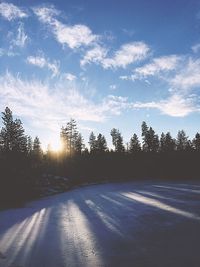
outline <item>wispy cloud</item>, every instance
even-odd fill
[[[158,109],[164,114],[175,117],[184,117],[194,112],[200,112],[199,99],[196,93],[200,87],[200,59],[189,57],[187,55],[183,56],[172,55],[153,59],[150,63],[146,64],[143,66],[135,69],[133,74],[129,76],[128,75],[120,76],[120,79],[125,80],[130,80],[134,81],[138,79],[143,80],[145,83],[147,77],[154,76],[158,78],[163,80],[168,88],[168,92],[169,96],[167,98],[156,101],[144,102],[133,103],[133,108],[137,108]]]
[[[26,33],[25,32],[24,28],[24,24],[20,22],[19,26],[17,30],[17,34],[16,38],[11,41],[11,45],[13,46],[17,46],[23,48],[26,44],[28,40],[28,37]]]
[[[46,68],[50,70],[53,74],[53,76],[55,76],[59,74],[59,65],[58,61],[54,61],[53,63],[51,62],[43,56],[29,56],[27,59],[27,63],[34,65],[40,68]]]
[[[55,17],[61,13],[52,6],[48,7],[38,7],[33,9],[35,13],[41,22],[47,25],[54,35],[56,39],[59,43],[63,45],[67,45],[72,49],[78,48],[82,46],[87,46],[96,41],[97,41],[98,37],[97,35],[93,34],[91,30],[88,26],[81,24],[72,25],[68,25],[64,24],[61,22]]]
[[[94,63],[102,65],[103,68],[108,69],[125,68],[129,65],[133,63],[138,62],[145,59],[148,55],[148,53],[150,49],[146,43],[142,42],[133,42],[122,45],[119,50],[116,51],[112,57],[108,57],[107,55],[108,53],[107,49],[104,48],[100,46],[97,46],[88,51],[87,52],[81,61],[81,65],[83,66],[86,64]]]
[[[193,45],[191,48],[194,53],[196,53],[200,52],[200,43],[196,43],[198,44]]]
[[[87,51],[83,58],[80,62],[80,65],[83,66],[87,64],[94,63],[99,64],[103,64],[104,60],[106,57],[108,51],[107,50],[107,49],[99,45],[96,45],[95,47]]]
[[[65,73],[64,75],[65,79],[69,81],[73,81],[77,79],[77,77],[73,74],[69,73]]]
[[[5,74],[0,76],[0,93],[1,97],[0,102],[0,107],[2,111],[7,105],[13,110],[14,114],[26,120],[31,128],[37,130],[46,131],[47,128],[50,134],[54,133],[58,134],[61,126],[65,124],[68,119],[72,117],[79,121],[104,122],[105,120],[114,116],[118,116],[126,110],[143,109],[158,109],[161,113],[178,117],[183,117],[191,113],[199,110],[196,101],[196,97],[191,95],[189,98],[184,98],[179,95],[173,95],[167,99],[156,102],[150,102],[146,103],[138,102],[131,102],[127,97],[108,95],[97,102],[93,101],[91,97],[87,98],[83,93],[80,83],[72,82],[62,79],[52,83],[52,81],[41,81],[37,79],[22,79],[19,75],[15,76],[10,73]]]
[[[181,58],[175,55],[171,55],[169,56],[165,56],[153,59],[152,63],[148,64],[145,65],[145,66],[138,68],[135,69],[135,78],[140,77],[144,77],[156,75],[160,74],[162,72],[167,72],[173,70],[177,67],[177,65]]]
[[[188,90],[190,91],[195,88],[199,88],[200,86],[200,59],[194,59],[190,57],[176,74],[170,80],[169,78],[169,82],[174,89],[183,90]]]
[[[50,24],[54,22],[54,17],[60,15],[61,12],[59,10],[55,9],[53,5],[49,5],[47,6],[37,7],[33,8],[34,13],[36,14],[39,20],[43,23],[48,23]]]
[[[145,59],[147,56],[150,49],[147,44],[146,44],[142,42],[134,42],[126,44],[125,44],[121,46],[121,48],[117,51],[115,53],[113,57],[109,58],[105,58],[103,62],[103,67],[107,69],[108,68],[117,68],[119,67],[126,68],[129,64],[137,62]]]
[[[51,130],[57,129],[71,117],[73,117],[78,120],[85,121],[90,121],[101,122],[113,115],[119,115],[125,109],[129,107],[128,99],[124,97],[109,95],[97,103],[87,98],[81,93],[81,89],[76,84],[72,84],[66,81],[58,81],[54,84],[50,84],[50,82],[42,82],[38,80],[24,80],[18,76],[14,76],[9,73],[0,76],[0,92],[1,96],[0,103],[1,109],[4,109],[7,104],[17,116],[24,117],[28,119],[32,126],[36,127],[47,128]]]
[[[144,66],[136,68],[131,76],[120,76],[120,79],[125,80],[134,80],[147,78],[148,76],[152,76],[165,74],[169,72],[170,71],[175,70],[182,58],[183,57],[175,55],[172,55],[168,56],[163,56],[158,58],[154,58],[150,63],[144,65]]]
[[[19,55],[18,53],[11,51],[13,50],[8,49],[0,48],[0,57],[5,56],[11,57]]]
[[[18,18],[23,18],[28,17],[28,14],[22,9],[21,9],[13,4],[11,3],[1,2],[0,5],[0,15],[4,17],[6,19],[10,21]]]
[[[131,107],[138,109],[144,109],[142,108],[149,109],[157,109],[161,111],[161,113],[174,117],[184,117],[192,113],[193,112],[198,112],[200,111],[200,107],[199,106],[196,102],[197,102],[196,96],[192,95],[188,96],[186,98],[179,94],[174,94],[165,100],[161,100],[156,102],[155,101],[143,103],[145,102],[141,102],[135,103]]]

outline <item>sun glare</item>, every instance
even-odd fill
[[[60,141],[56,139],[51,139],[50,141],[49,139],[48,145],[46,145],[43,147],[42,148],[44,152],[48,151],[49,150],[53,152],[60,152],[62,149],[62,145]]]
[[[57,152],[61,151],[62,147],[62,146],[61,142],[58,142],[54,141],[56,142],[51,141],[50,144],[50,148],[53,152]]]

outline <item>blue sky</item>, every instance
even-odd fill
[[[144,120],[155,129],[158,134],[164,131],[170,131],[175,138],[178,129],[185,129],[188,135],[192,138],[196,132],[200,130],[200,26],[200,1],[189,0],[163,1],[128,0],[108,1],[87,0],[53,1],[44,2],[37,0],[31,1],[17,1],[0,2],[0,108],[2,112],[7,105],[12,109],[14,116],[21,118],[27,133],[32,136],[39,135],[44,148],[49,142],[54,147],[58,146],[60,128],[72,117],[76,119],[80,130],[83,134],[86,144],[91,131],[104,133],[110,145],[111,139],[109,134],[112,127],[120,128],[126,143],[134,132],[140,135],[141,122]]]

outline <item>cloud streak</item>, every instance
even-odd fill
[[[197,90],[200,86],[200,59],[194,59],[190,57],[180,69],[181,70],[177,71],[175,75],[170,80],[169,78],[169,82],[174,89],[176,89],[184,91],[192,91],[190,90],[197,88]]]
[[[134,81],[138,80],[142,80],[146,83],[146,78],[155,77],[162,80],[166,82],[166,86],[168,86],[168,91],[169,95],[167,98],[156,101],[145,102],[141,102],[133,103],[132,107],[138,109],[158,109],[162,113],[174,117],[184,117],[192,113],[200,111],[199,103],[199,99],[197,93],[200,87],[200,59],[186,56],[169,55],[171,56],[165,56],[153,59],[151,62],[134,70],[132,75],[128,76],[120,76],[120,79],[125,80],[130,80]]]
[[[100,46],[99,45],[86,52],[85,56],[83,58],[80,62],[81,66],[85,66],[84,65],[93,63],[101,65],[104,69],[110,69],[125,68],[129,65],[143,60],[148,56],[148,51],[149,53],[150,49],[146,43],[142,42],[133,42],[122,45],[119,50],[115,51],[114,55],[111,57],[107,56],[108,52],[108,50]]]
[[[145,102],[139,102],[132,105],[133,108],[138,109],[157,109],[163,114],[168,115],[174,117],[184,117],[194,112],[199,112],[200,110],[199,106],[196,103],[196,96],[192,95],[188,96],[185,98],[182,96],[178,94],[172,94],[168,99],[155,102],[156,101],[149,102],[143,103]]]
[[[11,3],[1,2],[0,5],[0,15],[2,16],[9,21],[16,20],[14,19],[19,19],[20,17],[20,19],[28,17],[28,14],[22,9],[21,9],[13,4]]]
[[[27,63],[34,65],[40,68],[46,68],[50,70],[53,74],[53,77],[59,74],[59,63],[57,61],[51,62],[49,62],[49,60],[42,56],[28,56],[27,59]]]
[[[17,28],[17,33],[16,38],[11,41],[12,46],[17,46],[22,48],[25,47],[26,44],[28,40],[28,37],[26,33],[25,34],[24,25],[23,23],[20,23],[18,29]]]
[[[61,80],[52,85],[50,82],[42,82],[38,80],[24,80],[18,76],[13,76],[10,72],[0,76],[0,89],[1,99],[0,101],[1,109],[4,109],[8,105],[17,116],[24,117],[29,120],[32,125],[35,126],[52,130],[58,129],[63,124],[71,117],[81,121],[85,121],[102,122],[111,116],[115,116],[121,114],[122,110],[128,108],[129,105],[126,98],[118,96],[114,96],[110,95],[104,98],[98,103],[92,101],[86,98],[80,91],[77,84],[72,85],[71,83]]]
[[[139,67],[134,70],[132,75],[128,76],[120,76],[120,79],[125,80],[130,80],[134,81],[138,79],[141,80],[148,77],[156,76],[160,77],[160,76],[176,69],[178,65],[182,60],[182,57],[175,55],[170,55],[168,56],[163,56],[158,58],[154,58],[151,62],[146,64],[143,66]]]

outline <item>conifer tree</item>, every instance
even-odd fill
[[[112,141],[113,145],[115,148],[115,152],[124,152],[125,150],[125,148],[123,142],[123,138],[121,134],[118,129],[113,128],[111,131]]]
[[[200,151],[200,134],[198,133],[196,133],[195,137],[192,142],[193,142],[194,149],[197,151]]]
[[[137,135],[134,133],[130,140],[129,147],[129,152],[132,153],[136,153],[141,151],[141,147],[140,142]]]
[[[107,145],[107,143],[105,138],[100,132],[97,137],[96,144],[96,150],[98,153],[102,153],[107,151],[108,150]]]
[[[27,138],[24,133],[24,128],[23,128],[21,120],[17,119],[13,120],[12,112],[7,106],[4,113],[3,111],[2,114],[2,118],[4,127],[2,127],[0,134],[0,141],[1,149],[6,152],[26,152],[27,150]]]
[[[177,151],[183,151],[187,149],[188,145],[188,137],[185,132],[184,130],[179,130],[181,131],[178,131],[176,143]]]
[[[77,137],[75,141],[75,152],[80,155],[81,154],[84,147],[83,141],[83,137],[82,137],[81,133],[78,133]]]
[[[38,136],[37,135],[34,139],[33,144],[33,155],[34,155],[39,158],[42,156],[41,142],[40,141]]]
[[[66,125],[66,127],[62,127],[61,129],[61,133],[60,135],[62,144],[66,154],[68,154],[71,158],[76,151],[76,143],[78,138],[79,132],[78,134],[76,122],[74,119],[71,119]]]
[[[96,151],[97,145],[96,137],[92,131],[89,137],[89,143],[88,141],[90,148],[90,152],[93,153]]]

